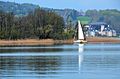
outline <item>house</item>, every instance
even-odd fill
[[[108,36],[109,37],[116,36],[116,31],[111,28],[107,23],[101,22],[94,22],[96,23],[91,23],[83,27],[87,28],[86,35],[87,36],[93,36],[91,37],[98,36]]]

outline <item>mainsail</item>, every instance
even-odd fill
[[[84,34],[80,21],[78,21],[77,30],[77,40],[73,41],[77,43],[82,43],[86,42],[85,39]]]
[[[84,40],[85,38],[84,39],[84,35],[80,21],[78,21],[78,40]]]

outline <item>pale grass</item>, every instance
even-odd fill
[[[39,40],[37,39],[26,39],[22,40],[0,40],[0,45],[47,45],[60,44],[73,44],[74,42],[74,40],[73,39],[65,40],[60,40],[46,39]],[[88,43],[102,43],[100,42],[109,43],[120,43],[120,39],[115,38],[101,37],[87,37],[86,39]]]

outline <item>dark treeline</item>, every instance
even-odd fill
[[[9,40],[14,39],[12,40],[19,39],[30,39],[28,38],[37,39],[49,39],[47,38],[54,39],[63,39],[64,37],[64,22],[63,18],[52,12],[45,11],[39,8],[37,9],[33,12],[30,13],[26,16],[21,17],[17,17],[12,13],[10,13],[0,12],[0,39],[4,39]]]

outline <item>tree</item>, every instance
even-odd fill
[[[39,8],[37,9],[33,12],[29,13],[27,16],[19,17],[14,16],[12,13],[8,13],[0,12],[0,39],[14,39],[12,40],[21,39],[26,39],[30,38],[39,39],[49,39],[47,38],[56,39],[62,39],[63,34],[64,30],[64,22],[63,18],[56,14],[57,13],[52,12],[48,12]]]

